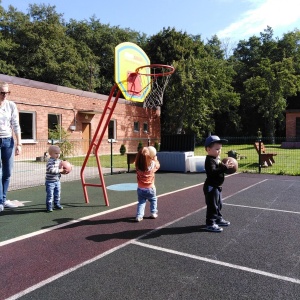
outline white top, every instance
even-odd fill
[[[8,100],[4,100],[0,108],[0,138],[11,137],[12,137],[12,129],[16,135],[21,133],[21,131],[19,123],[19,113],[16,104],[13,102]]]

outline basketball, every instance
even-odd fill
[[[232,157],[227,157],[223,159],[222,158],[222,163],[224,163],[225,165],[228,160],[233,164],[233,168],[227,169],[225,173],[228,174],[232,174],[236,172],[237,172],[238,168],[238,163],[236,159]]]
[[[61,167],[63,168],[65,173],[63,174],[67,174],[71,172],[72,170],[72,165],[67,161],[61,161],[60,166]]]
[[[157,152],[155,147],[151,146],[148,147],[149,153],[151,158],[154,158],[156,156]]]

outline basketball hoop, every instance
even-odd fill
[[[151,86],[151,91],[146,97],[143,104],[143,108],[156,108],[157,112],[155,113],[160,116],[160,107],[163,103],[163,95],[166,87],[169,81],[171,75],[174,73],[175,69],[173,66],[158,64],[153,64],[149,65],[142,66],[136,69],[136,73],[142,80],[142,77],[146,78]],[[151,80],[148,78],[151,77]]]

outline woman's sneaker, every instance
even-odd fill
[[[222,232],[223,230],[224,229],[220,227],[216,224],[212,224],[214,225],[208,225],[206,226],[206,230],[212,232]]]
[[[17,206],[17,205],[9,200],[6,200],[4,203],[4,207],[7,208],[16,208]]]

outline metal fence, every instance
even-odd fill
[[[9,191],[36,186],[40,186],[45,184],[45,174],[48,157],[47,149],[51,144],[51,142],[42,140],[44,141],[39,141],[34,144],[23,144],[21,155],[16,157],[10,182]],[[65,158],[67,159],[72,158],[73,169],[69,174],[61,176],[61,182],[80,180],[81,165],[85,157],[84,153],[78,153],[79,151],[75,149],[71,155]],[[85,167],[84,174],[85,178],[92,178],[99,177],[98,169],[96,165],[93,167]],[[103,174],[111,174],[112,172],[120,172],[128,169],[125,168],[112,168],[109,166],[102,168]],[[83,149],[86,145],[87,141],[83,140],[69,141],[75,145],[76,145],[77,149]],[[114,154],[119,152],[119,149],[115,149]]]
[[[240,172],[251,173],[258,173],[282,175],[300,175],[300,143],[295,142],[295,138],[287,138],[277,137],[273,138],[265,137],[260,138],[254,136],[250,137],[221,137],[228,140],[228,144],[223,145],[222,157],[229,156],[234,156],[238,161]],[[199,144],[203,144],[201,148],[196,148],[197,155],[206,155],[202,140]],[[260,141],[262,142],[261,155],[258,154],[258,149],[254,145]],[[266,155],[264,155],[263,150],[265,150]],[[265,149],[262,149],[264,145]]]
[[[10,184],[9,190],[14,190],[26,188],[36,186],[40,186],[45,184],[45,180],[46,162],[40,162],[20,161],[15,162]],[[72,172],[66,175],[62,175],[61,182],[80,180],[80,174],[81,166],[73,166]],[[97,167],[87,167],[85,170],[85,178],[93,178],[99,176]],[[105,173],[110,173],[112,169],[108,168],[104,168],[103,171]],[[118,171],[115,168],[114,171]]]
[[[223,146],[222,157],[229,156],[233,156],[238,160],[240,172],[251,173],[267,173],[281,175],[300,175],[300,148],[283,148],[281,142],[286,140],[282,138],[276,138],[275,144],[269,143],[270,139],[266,138],[261,138],[268,153],[275,153],[274,158],[274,163],[270,166],[260,164],[259,156],[253,144],[258,141],[257,137],[225,137],[230,142]],[[28,147],[23,147],[23,153],[15,162],[9,190],[13,190],[26,188],[34,186],[44,185],[45,172],[46,168],[46,163],[43,159],[43,155],[47,146],[42,143],[37,143]],[[84,155],[74,156],[71,157],[75,165],[71,173],[61,177],[61,182],[69,181],[80,180],[80,173],[81,167],[79,163],[83,161]],[[86,167],[84,174],[86,178],[94,178],[99,176],[97,167]],[[194,156],[205,156],[206,152],[202,142],[199,142],[194,151]],[[113,168],[113,172],[122,172],[127,170],[127,164],[125,156],[124,158],[124,168]],[[104,166],[103,171],[104,174],[111,174],[112,170],[110,166]],[[83,141],[76,141],[77,145],[81,143],[86,143]],[[41,156],[36,156],[31,153],[40,153]],[[135,149],[138,141],[133,141]],[[118,148],[113,154],[118,155]],[[143,142],[147,145],[147,139]],[[78,157],[78,163],[75,162]]]
[[[57,141],[39,140],[34,143],[23,143],[22,154],[16,157],[15,159],[13,171],[11,178],[9,190],[15,190],[35,186],[44,185],[45,177],[47,154],[47,150],[51,144]],[[72,172],[61,177],[61,182],[69,181],[80,180],[81,165],[88,149],[90,141],[82,139],[71,140],[67,140],[73,145],[73,149],[69,155],[66,158],[72,157],[73,168]],[[101,144],[100,151],[100,155],[119,155],[121,143],[126,145],[127,152],[136,152],[139,142],[146,146],[157,141],[157,139],[142,138],[128,138],[120,140],[116,143],[110,143],[106,140]],[[103,166],[103,175],[122,172],[127,170],[126,159],[124,157],[124,168],[117,168],[110,166]],[[84,171],[85,178],[92,178],[99,177],[98,169],[96,165],[95,167],[86,167]]]

